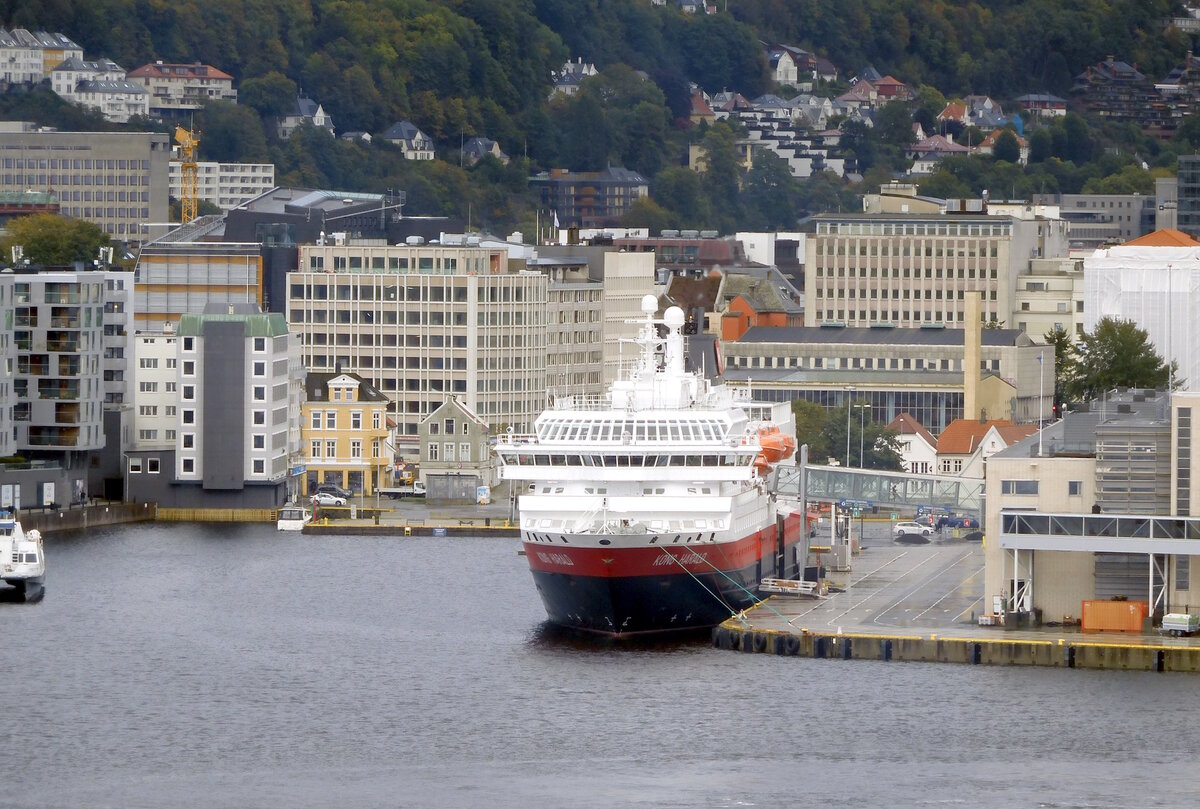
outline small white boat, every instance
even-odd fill
[[[45,562],[41,533],[35,529],[25,532],[12,513],[0,513],[0,578],[19,592],[25,594],[43,587],[45,578]]]
[[[277,529],[281,531],[300,531],[312,520],[312,513],[306,509],[299,506],[289,505],[280,509],[277,524]]]

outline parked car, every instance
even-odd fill
[[[897,537],[907,535],[930,536],[934,530],[931,526],[914,521],[896,523],[893,529],[893,534]]]
[[[333,484],[321,484],[316,488],[316,493],[325,493],[348,500],[353,497],[353,492]]]
[[[319,492],[313,496],[312,501],[316,506],[345,506],[347,503],[347,499],[327,492]]]
[[[979,528],[980,524],[978,519],[974,517],[962,515],[957,515],[949,518],[946,524],[951,528]]]

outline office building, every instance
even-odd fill
[[[0,192],[52,192],[58,197],[61,214],[96,223],[112,238],[118,241],[139,243],[147,239],[150,224],[167,222],[168,215],[168,166],[170,151],[167,134],[124,132],[99,133],[36,131],[22,128],[18,131],[0,130]]]

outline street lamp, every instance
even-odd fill
[[[859,468],[865,468],[864,457],[865,412],[872,406],[868,403],[861,403],[853,406],[860,411],[860,449]]]

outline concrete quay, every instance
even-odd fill
[[[833,590],[825,599],[776,595],[713,629],[712,644],[721,649],[792,656],[854,660],[904,661],[1131,670],[1200,672],[1200,638],[1174,638],[1145,633],[1081,632],[1078,627],[1048,624],[1038,627],[979,626],[976,619],[984,611],[982,547],[977,543],[937,538],[929,545],[898,545],[885,540],[866,546],[853,560],[851,572],[831,575]]]
[[[470,504],[441,504],[417,498],[396,500],[384,499],[377,505],[374,499],[353,503],[354,508],[320,508],[314,515],[314,520],[304,528],[304,533],[317,534],[356,534],[423,537],[442,536],[519,536],[519,526],[511,513],[508,501],[484,505]]]

